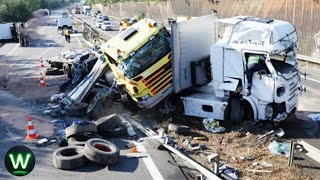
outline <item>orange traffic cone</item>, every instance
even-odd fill
[[[39,87],[46,87],[47,85],[44,80],[45,79],[45,75],[44,77],[43,72],[40,72],[41,78],[40,76],[40,80]]]
[[[28,123],[27,132],[27,136],[24,138],[27,140],[36,139],[38,138],[38,134],[35,133],[34,127],[32,123],[31,117],[29,115],[28,117]]]
[[[138,153],[137,147],[135,145],[133,148],[132,146],[131,153]]]
[[[45,67],[45,66],[42,56],[40,59],[40,67]]]

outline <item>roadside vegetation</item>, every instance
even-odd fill
[[[86,0],[86,4],[92,5],[93,4],[101,4],[105,5],[114,3],[123,2],[131,1],[134,2],[144,2],[153,1],[158,2],[165,1],[167,0]]]
[[[51,9],[61,7],[67,4],[66,0],[0,0],[0,22],[25,22],[31,18],[32,18],[33,14],[33,12],[38,10],[39,9]]]

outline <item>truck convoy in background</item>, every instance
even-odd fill
[[[245,119],[262,120],[269,120],[275,122],[283,121],[297,110],[299,94],[303,91],[300,83],[299,68],[296,53],[298,39],[295,27],[288,22],[250,17],[238,17],[227,19],[217,19],[216,13],[179,22],[171,21],[171,35],[164,27],[149,19],[144,19],[131,26],[104,44],[101,48],[103,55],[88,76],[67,97],[68,103],[80,102],[100,76],[106,75],[110,81],[109,85],[115,82],[118,91],[126,104],[136,104],[142,108],[151,108],[157,105],[165,99],[165,102],[170,102],[172,110],[191,116],[239,122]],[[247,77],[248,69],[247,64],[250,55],[262,55],[266,57],[264,70],[254,73],[252,91],[250,96],[247,91],[248,81]]]
[[[3,42],[14,41],[19,42],[19,43],[21,47],[25,47],[29,45],[29,37],[26,31],[24,31],[24,24],[22,23],[0,23],[0,41]]]

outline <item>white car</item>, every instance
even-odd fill
[[[109,31],[113,29],[113,27],[111,23],[112,22],[106,21],[105,20],[101,26],[101,29],[106,31],[109,30]]]
[[[103,20],[97,20],[95,24],[95,25],[97,28],[101,28],[102,24],[103,24]]]
[[[103,16],[100,14],[97,15],[95,20],[98,21],[99,20],[103,20]]]

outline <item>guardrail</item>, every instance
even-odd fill
[[[320,58],[316,58],[308,56],[306,56],[298,54],[297,57],[298,60],[301,61],[302,61],[314,64],[320,65]]]

